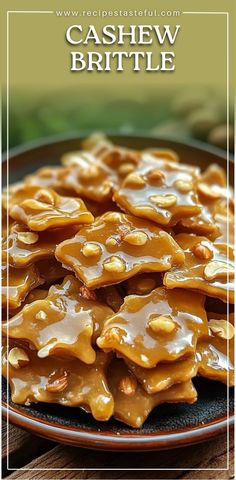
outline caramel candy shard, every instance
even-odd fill
[[[48,167],[43,167],[38,170],[34,173],[26,176],[24,180],[25,184],[46,188],[50,188],[56,191],[61,188],[60,187],[60,183],[58,179],[58,176],[62,169],[62,168],[58,167],[46,166]]]
[[[38,231],[42,231],[54,228],[65,227],[73,225],[88,223],[92,222],[94,218],[92,214],[87,209],[84,203],[81,199],[77,198],[64,197],[59,195],[51,189],[47,188],[42,188],[37,186],[25,185],[17,192],[13,196],[11,201],[12,205],[10,209],[10,216],[16,220],[25,224],[32,230]]]
[[[215,239],[215,243],[221,243],[221,244],[225,243],[229,245],[234,248],[235,233],[234,230],[234,214],[231,209],[230,204],[226,199],[222,199],[218,201],[214,204],[213,214],[214,220],[218,228],[219,233]]]
[[[233,249],[225,244],[213,243],[206,238],[193,235],[183,234],[178,234],[175,238],[178,243],[185,252],[185,263],[179,267],[174,268],[164,276],[164,285],[169,289],[178,288],[191,289],[199,291],[209,296],[215,297],[225,301],[234,302],[234,266]],[[206,256],[206,252],[211,252],[210,257]]]
[[[128,295],[134,294],[139,295],[145,295],[149,293],[156,288],[160,286],[162,286],[162,281],[161,274],[159,273],[153,273],[149,272],[151,273],[144,273],[137,275],[134,277],[128,280],[125,284],[126,291]]]
[[[117,313],[109,318],[105,323],[101,334],[97,341],[98,347],[106,351],[114,350],[134,363],[145,368],[153,368],[160,362],[174,361],[194,354],[197,341],[203,335],[207,335],[208,330],[206,313],[204,309],[204,303],[205,297],[196,293],[188,292],[188,296],[183,290],[179,289],[168,291],[163,288],[158,288],[149,294],[144,296],[139,296],[133,295],[125,297],[123,305]],[[159,323],[159,329],[153,328],[152,322]],[[169,328],[170,321],[174,328]]]
[[[224,170],[219,166],[215,164],[211,164],[206,170],[200,178],[198,182],[198,191],[199,199],[202,205],[202,210],[200,214],[195,217],[187,219],[182,219],[180,223],[186,231],[200,235],[210,236],[214,239],[220,235],[220,225],[215,216],[219,209],[218,205],[225,199],[231,199],[231,194],[230,190],[226,189],[226,175]]]
[[[209,334],[207,338],[200,341],[197,347],[197,355],[199,364],[198,369],[198,375],[214,380],[220,381],[230,386],[234,386],[234,336],[227,337],[227,335],[222,336],[222,332],[217,331],[213,329],[209,328]],[[229,322],[229,329],[226,329],[226,334],[233,329],[234,318],[234,314],[224,315],[226,314],[212,313],[208,313],[209,323],[209,327],[217,321],[223,323],[225,329],[225,324]]]
[[[150,222],[117,212],[109,212],[101,217],[90,226],[82,228],[76,236],[72,239],[61,243],[56,249],[56,258],[67,268],[73,269],[78,277],[90,288],[96,288],[120,282],[125,280],[140,272],[147,271],[165,271],[171,268],[172,265],[180,264],[185,260],[182,251],[177,245],[175,241],[168,233],[161,230]],[[88,257],[84,253],[84,248],[89,245],[99,247],[99,254]],[[134,238],[137,239],[137,244],[134,244]]]
[[[198,365],[195,356],[195,354],[185,359],[174,362],[164,363],[159,363],[156,367],[148,369],[139,366],[133,363],[126,359],[125,358],[125,362],[134,375],[138,380],[144,389],[148,394],[153,394],[160,391],[168,389],[173,385],[189,381],[197,375]]]
[[[217,164],[210,164],[204,172],[201,177],[201,181],[208,184],[209,185],[216,185],[220,187],[225,188],[227,185],[227,180],[225,170],[222,168]]]
[[[162,150],[164,149],[151,148],[149,149],[145,149],[143,152],[143,154],[148,154],[155,158],[163,160],[166,160],[175,162],[179,162],[179,157],[177,153],[172,150],[168,149]]]
[[[113,172],[110,168],[103,163],[91,153],[87,152],[72,152],[62,156],[62,162],[65,166],[65,169],[60,173],[59,178],[64,188],[65,188],[83,197],[99,202],[103,202],[111,199],[112,195],[113,187],[117,179],[117,174]]]
[[[11,397],[13,402],[20,404],[29,405],[35,402],[40,402],[58,404],[69,407],[82,407],[91,413],[96,420],[105,421],[109,419],[113,413],[114,403],[112,395],[108,387],[106,376],[107,367],[110,361],[110,357],[101,352],[97,353],[94,365],[87,365],[77,359],[64,359],[55,357],[49,358],[39,359],[34,351],[27,349],[27,354],[29,358],[29,363],[23,368],[16,369],[9,363],[8,367],[9,373],[7,376],[7,364],[9,360],[6,346],[3,351],[3,365],[2,369],[4,377],[9,380],[11,388]]]
[[[115,359],[110,363],[108,376],[109,380],[109,386],[114,398],[114,417],[118,420],[123,422],[134,428],[140,428],[143,424],[152,410],[157,406],[163,403],[178,403],[182,402],[187,403],[192,403],[196,401],[197,397],[197,393],[191,381],[185,382],[179,385],[175,385],[168,389],[151,395],[147,394],[140,385],[136,384],[135,380],[132,374],[128,369],[123,360],[119,360]],[[136,390],[131,394],[132,388]]]
[[[195,190],[196,182],[198,174],[198,169],[184,165],[180,165],[170,161],[165,160],[151,159],[148,156],[143,159],[142,164],[135,172],[127,176],[122,184],[120,189],[116,190],[113,198],[121,208],[139,217],[146,218],[164,226],[170,226],[174,225],[181,219],[187,217],[191,217],[201,212],[201,208]]]
[[[74,235],[78,231],[78,227],[74,226],[70,226],[65,229],[55,229],[49,232],[48,231],[40,232],[33,232],[29,230],[29,228],[24,225],[14,223],[11,227],[9,234],[3,241],[2,248],[3,249],[2,254],[3,261],[8,261],[10,265],[18,268],[21,267],[25,267],[41,260],[49,260],[53,259],[56,245],[66,239]]]
[[[23,268],[18,268],[16,269],[9,266],[7,269],[7,264],[3,263],[2,268],[2,307],[6,309],[8,305],[10,309],[15,309],[19,307],[26,297],[31,290],[45,282],[40,276],[38,269],[34,265]]]
[[[61,285],[54,285],[49,290],[48,295],[45,299],[36,301],[26,306],[16,315],[3,325],[3,334],[8,333],[9,337],[12,338],[26,341],[37,349],[39,358],[44,358],[50,355],[69,355],[77,357],[82,361],[89,364],[95,361],[96,355],[92,345],[92,339],[96,325],[104,322],[113,312],[108,306],[97,301],[84,298],[80,290],[81,286],[80,282],[72,276],[67,276]]]

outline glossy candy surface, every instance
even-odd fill
[[[3,191],[2,292],[3,375],[9,380],[13,402],[28,405],[35,402],[58,404],[68,407],[80,407],[99,421],[107,421],[112,417],[134,428],[141,428],[151,411],[163,403],[194,403],[197,399],[197,392],[192,381],[198,375],[210,381],[218,381],[230,386],[234,384],[234,233],[233,191],[227,187],[226,174],[219,166],[211,163],[203,173],[197,166],[185,165],[176,153],[168,149],[137,149],[117,146],[100,133],[82,142],[82,150],[63,154],[61,166],[44,166],[15,185],[11,185]]]
[[[143,271],[154,271],[159,272],[169,270],[172,265],[177,265],[183,263],[184,259],[184,254],[170,235],[150,222],[117,212],[109,212],[101,217],[89,227],[83,227],[75,237],[60,244],[56,250],[56,257],[64,266],[73,270],[79,279],[85,283],[89,288],[97,288],[123,281]]]

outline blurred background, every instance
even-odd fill
[[[220,95],[219,90],[215,91],[209,87],[194,88],[178,87],[172,89],[158,88],[139,89],[138,94],[135,89],[128,89],[127,93],[123,90],[110,91],[108,96],[105,88],[93,89],[84,87],[81,95],[78,88],[61,90],[55,92],[51,90],[44,93],[42,91],[21,89],[14,91],[14,102],[10,102],[10,148],[35,140],[52,135],[99,131],[128,134],[139,133],[181,140],[198,139],[226,150],[227,131],[226,126],[226,106],[225,95]],[[233,150],[233,111],[230,111],[230,121],[229,136],[230,150]],[[6,147],[6,132],[4,123],[3,142],[4,150]],[[3,115],[6,111],[6,104],[3,104]]]

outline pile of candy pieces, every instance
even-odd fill
[[[106,421],[113,417],[135,428],[141,427],[152,410],[162,403],[194,403],[197,399],[197,392],[191,380],[197,375],[233,386],[233,353],[234,333],[232,305],[234,301],[233,218],[232,193],[226,184],[225,172],[218,165],[210,165],[202,174],[198,167],[180,163],[174,151],[153,149],[140,151],[116,146],[103,136],[95,136],[86,140],[81,151],[65,154],[62,159],[62,166],[44,167],[17,184],[10,186],[3,196],[3,265],[2,269],[3,315],[3,375],[9,379],[13,403],[28,405],[37,401],[82,408],[99,421]]]

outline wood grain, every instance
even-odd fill
[[[21,429],[15,427],[9,424],[9,441],[7,445],[7,425],[5,421],[2,421],[2,473],[3,477],[10,473],[7,470],[7,463],[10,468],[19,468],[23,466],[55,445],[54,443],[45,440],[39,437],[33,435]],[[7,460],[7,454],[8,456],[8,463]]]
[[[230,434],[230,453],[231,457],[230,466],[230,470],[224,470],[227,466],[227,456],[226,435],[221,436],[216,439],[206,443],[169,451],[142,453],[122,453],[93,451],[59,445],[43,454],[26,465],[31,471],[20,470],[13,473],[8,477],[8,480],[19,479],[42,480],[87,479],[171,479],[175,478],[187,480],[188,479],[199,479],[205,480],[216,479],[223,480],[232,478],[233,466],[233,433]],[[37,468],[54,468],[56,471],[37,471]],[[159,468],[158,471],[148,471],[148,469]],[[198,471],[190,471],[191,467],[199,469]],[[108,470],[117,467],[119,471]],[[205,469],[217,469],[221,470],[210,471]],[[132,468],[140,469],[135,472]],[[60,470],[64,468],[68,469],[66,471]],[[99,471],[98,468],[107,470]],[[80,471],[71,469],[82,469]],[[93,470],[86,470],[89,468]],[[142,472],[140,468],[144,469]]]

